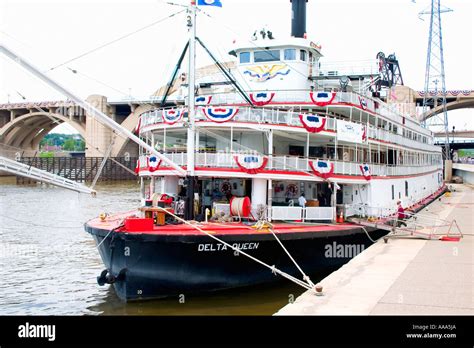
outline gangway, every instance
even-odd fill
[[[370,207],[364,205],[358,209],[361,214],[357,216],[349,218],[348,220],[359,225],[372,228],[389,231],[389,233],[383,238],[386,243],[389,238],[408,237],[420,238],[430,240],[434,239],[441,240],[459,240],[463,235],[455,219],[452,220],[440,219],[432,215],[420,213],[404,212],[406,218],[402,220],[397,219],[397,213],[388,213],[390,208]],[[371,212],[370,216],[367,212]]]
[[[84,193],[95,195],[96,191],[84,185],[79,183],[62,177],[37,168],[18,162],[2,156],[0,156],[0,170],[4,171],[20,176],[26,177],[35,180],[53,185],[74,191]]]

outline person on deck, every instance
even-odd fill
[[[300,206],[304,208],[306,206],[307,200],[306,201],[304,192],[302,192],[298,200],[299,204],[299,206]]]
[[[402,203],[399,199],[397,202],[397,227],[401,227],[403,224],[406,228],[407,226],[407,224],[403,220],[407,218],[407,215],[405,214],[405,210],[402,205]]]

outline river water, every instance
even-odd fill
[[[0,315],[215,315],[271,315],[302,293],[303,289],[287,281],[263,286],[219,292],[203,295],[187,295],[183,304],[178,297],[159,300],[133,303],[124,303],[119,300],[112,287],[108,285],[101,287],[96,282],[96,278],[104,268],[92,237],[83,230],[83,223],[103,212],[109,213],[134,209],[139,203],[139,186],[135,183],[112,184],[97,186],[97,198],[41,184],[21,186],[5,178],[0,178]],[[313,278],[313,282],[320,280]]]

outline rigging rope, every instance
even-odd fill
[[[68,69],[74,74],[80,75],[95,82],[113,90],[123,95],[128,96],[129,96],[129,93],[126,93],[120,90],[119,90],[112,86],[107,84],[106,83],[95,78],[85,74],[75,69],[69,67],[65,67]]]
[[[139,28],[131,32],[121,36],[117,38],[85,52],[64,62],[50,68],[48,71],[49,72],[70,63],[74,61],[84,57],[97,51],[121,40],[129,37],[133,35],[151,27],[175,16],[186,11],[187,10],[181,10],[170,15],[153,22],[145,26]]]

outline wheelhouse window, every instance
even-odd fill
[[[284,60],[296,60],[296,49],[285,49],[284,52]]]
[[[250,63],[250,52],[241,52],[239,56],[240,56],[240,63]]]
[[[279,61],[280,59],[280,51],[278,50],[267,50],[263,51],[255,51],[254,54],[254,62],[256,63],[260,62]]]
[[[307,52],[303,50],[300,50],[300,60],[302,61],[306,61],[307,59]]]

